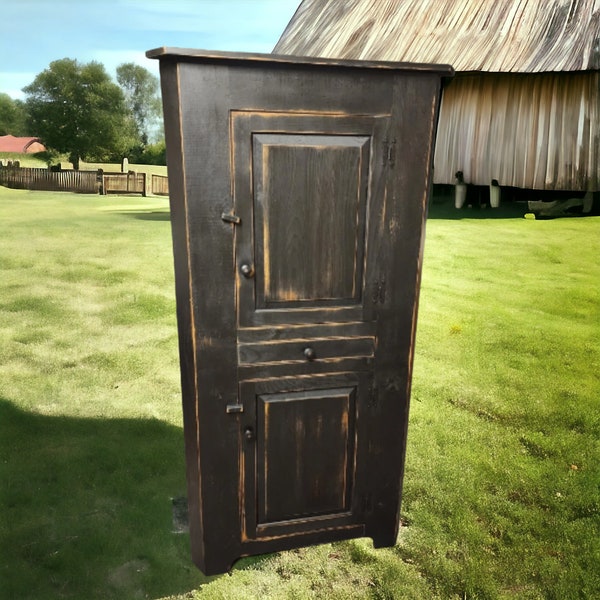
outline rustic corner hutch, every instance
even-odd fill
[[[224,573],[239,557],[359,536],[370,536],[377,547],[395,544],[398,527],[424,230],[430,184],[430,172],[442,78],[453,74],[448,66],[342,61],[162,48],[147,53],[160,61],[168,160],[182,382],[190,528],[193,559],[206,574]]]

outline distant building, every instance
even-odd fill
[[[454,184],[456,173],[461,171],[466,183],[487,186],[494,180],[501,186],[539,190],[600,191],[600,0],[304,0],[274,49],[275,53],[346,59],[452,64],[458,75],[444,88],[436,143],[434,183]]]
[[[0,152],[9,153],[35,153],[42,152],[46,150],[45,146],[41,142],[39,138],[35,137],[17,137],[10,135],[6,135],[4,136],[0,136]]]

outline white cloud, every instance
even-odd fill
[[[24,99],[25,95],[22,91],[22,88],[32,83],[38,73],[30,72],[0,72],[0,82],[2,82],[0,91],[9,95],[14,99]]]

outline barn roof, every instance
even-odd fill
[[[451,63],[457,71],[517,72],[522,73],[600,70],[600,0],[303,0],[274,49],[274,53],[351,59],[441,63]]]
[[[41,144],[41,140],[36,137],[17,137],[10,135],[3,136],[0,136],[0,152],[13,153],[26,153],[31,145],[35,143]]]

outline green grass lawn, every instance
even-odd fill
[[[0,152],[0,159],[3,159],[5,161],[19,161],[20,167],[35,168],[46,168],[47,166],[45,162],[36,154],[16,153]]]
[[[427,232],[400,536],[394,549],[373,550],[370,540],[354,540],[241,561],[230,575],[207,579],[190,563],[187,534],[174,533],[171,498],[185,494],[172,256],[166,199],[17,191],[0,187],[0,527],[0,599],[27,599],[244,598],[501,599],[592,599],[600,597],[600,239],[600,217],[538,221],[525,219],[516,207],[502,207],[495,213],[432,207]]]

